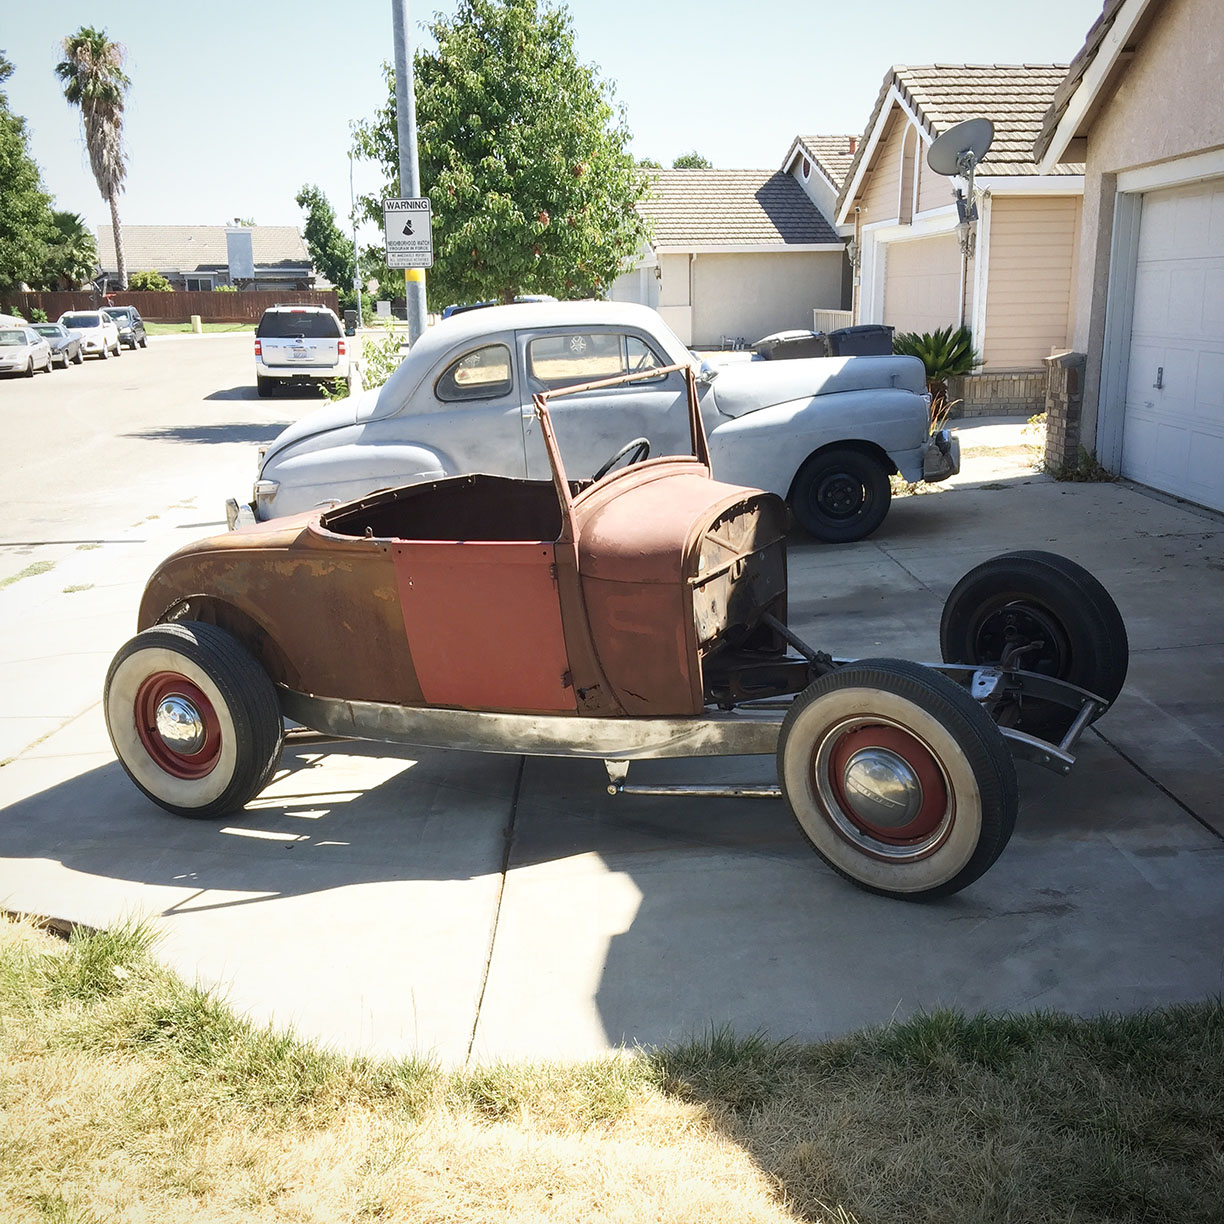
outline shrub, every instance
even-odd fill
[[[130,276],[128,286],[129,290],[136,292],[172,292],[173,288],[170,282],[160,273],[150,270],[136,272]]]
[[[232,285],[214,285],[213,292],[235,293],[238,292],[237,287]]]
[[[967,374],[981,363],[981,356],[973,350],[971,333],[966,326],[949,327],[930,333],[903,333],[894,337],[893,346],[894,354],[915,356],[923,362],[928,388],[932,398],[931,412],[933,424],[940,424],[947,416],[952,404],[948,400],[947,379]]]

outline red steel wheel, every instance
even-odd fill
[[[213,705],[201,688],[184,676],[173,672],[161,672],[149,677],[136,693],[136,730],[145,749],[159,766],[174,777],[192,779],[204,777],[215,767],[220,757],[221,741],[221,725]]]
[[[150,627],[127,642],[115,656],[107,676],[103,699],[108,731],[118,759],[137,787],[166,810],[189,817],[210,818],[242,807],[267,783],[283,746],[283,723],[275,689],[262,667],[236,638],[212,625],[195,622],[174,622]]]
[[[958,685],[928,668],[904,660],[878,659],[847,664],[818,680],[796,698],[781,727],[777,755],[780,786],[805,837],[832,869],[870,892],[907,899],[929,899],[957,892],[981,876],[1001,853],[1013,830],[1018,800],[1014,764],[1001,733],[981,707]]]

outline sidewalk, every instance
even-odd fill
[[[1224,707],[1213,679],[1224,677],[1224,526],[1219,517],[1168,504],[1124,485],[1060,485],[1019,463],[1022,421],[961,423],[964,472],[942,492],[898,499],[877,539],[840,547],[791,542],[791,623],[812,644],[848,655],[936,656],[940,604],[958,576],[981,559],[1012,547],[1051,548],[1089,566],[1113,593],[1129,626],[1133,663],[1124,695],[1090,735],[1068,780],[1020,765],[1021,813],[1016,835],[998,863],[968,891],[941,903],[916,906],[872,897],[839,880],[805,847],[781,802],[607,797],[600,763],[440,752],[396,753],[366,743],[288,748],[280,775],[244,815],[213,823],[174,819],[144,800],[113,760],[98,703],[111,652],[130,634],[143,578],[165,551],[202,531],[198,508],[142,528],[123,549],[77,553],[52,572],[0,591],[0,733],[0,907],[99,925],[142,914],[162,928],[161,956],[186,976],[222,990],[238,1009],[350,1050],[433,1053],[443,1060],[588,1056],[629,1044],[667,1042],[715,1025],[814,1039],[907,1015],[919,1008],[1121,1010],[1198,998],[1224,990],[1224,796]],[[634,780],[772,780],[770,759],[636,763]]]

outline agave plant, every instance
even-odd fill
[[[924,363],[928,388],[932,398],[931,412],[933,424],[942,424],[952,406],[948,400],[947,379],[969,373],[982,362],[980,355],[973,349],[971,333],[966,326],[949,326],[931,333],[902,333],[894,337],[893,348],[895,354],[915,356]]]

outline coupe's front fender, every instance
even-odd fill
[[[413,484],[457,474],[455,466],[440,451],[415,443],[363,443],[360,438],[360,428],[354,428],[351,439],[333,438],[325,448],[289,448],[267,460],[255,488],[255,515],[260,521],[360,497],[380,488]]]

